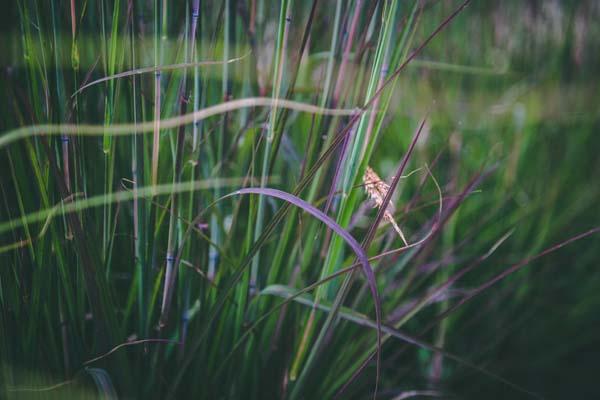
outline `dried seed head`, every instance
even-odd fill
[[[371,167],[367,166],[363,179],[365,190],[369,198],[375,203],[375,207],[380,208],[383,204],[385,197],[391,187],[379,177]],[[384,219],[389,222],[405,244],[408,245],[403,233],[397,224],[393,217],[393,207],[391,203],[386,208],[384,215]]]

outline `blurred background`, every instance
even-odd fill
[[[386,96],[368,162],[389,184],[422,119],[427,118],[405,174],[429,167],[440,186],[447,207],[482,170],[486,175],[464,199],[436,237],[411,258],[395,257],[377,264],[384,317],[391,324],[421,297],[492,248],[492,254],[407,322],[402,329],[473,363],[545,399],[600,398],[597,363],[600,356],[600,236],[594,234],[531,262],[487,288],[486,283],[515,264],[600,224],[600,2],[593,0],[508,0],[500,2],[474,0],[408,64]],[[38,137],[0,148],[0,316],[2,381],[7,397],[26,398],[112,396],[123,380],[153,389],[121,389],[131,397],[164,396],[184,355],[171,348],[160,354],[153,346],[124,352],[132,377],[118,370],[122,359],[105,362],[82,378],[77,366],[108,349],[91,328],[80,255],[63,216],[44,228],[46,219],[12,228],[10,224],[60,201],[61,194],[49,163],[65,159],[59,136],[46,149]],[[83,83],[119,72],[157,64],[158,42],[162,64],[182,63],[194,1],[156,2],[161,12],[156,15],[153,1],[20,1],[4,3],[0,15],[0,136],[25,125],[66,122],[108,125],[133,121],[133,109],[140,120],[153,120],[154,73],[120,83],[95,85],[79,95],[76,107],[72,95]],[[193,68],[188,69],[187,91],[178,92],[183,73],[179,70],[163,80],[162,118],[178,114],[180,93],[187,94],[188,113],[198,90],[202,93],[199,108],[236,98],[273,94],[273,71],[283,2],[252,0],[201,1],[198,28],[199,59],[219,60],[245,57],[239,62],[202,69],[201,89],[194,88]],[[290,7],[280,94],[299,101],[351,109],[363,105],[367,83],[381,40],[378,34],[391,1],[342,1],[332,81],[339,75],[353,15],[359,8],[358,26],[338,98],[326,82],[337,0],[319,0],[301,58],[299,54],[313,2],[296,0]],[[173,393],[208,398],[293,398],[285,386],[311,310],[295,305],[280,321],[273,317],[239,357],[227,358],[222,376],[211,378],[228,353],[210,350],[232,348],[254,315],[240,317],[233,307],[223,314],[240,324],[219,323],[213,339],[182,379],[187,384]],[[164,256],[173,235],[181,241],[186,227],[169,227],[167,195],[147,207],[146,260],[152,272],[146,283],[148,310],[141,329],[137,311],[134,237],[133,206],[91,209],[81,212],[92,252],[97,255],[121,323],[112,343],[154,335],[160,317]],[[397,341],[384,344],[378,398],[399,399],[414,395],[476,399],[533,398],[530,394],[425,348]],[[197,177],[260,177],[263,157],[259,135],[268,115],[236,110],[229,119],[216,117],[203,124],[205,150],[197,151],[188,127],[182,177],[195,176],[186,166],[198,158]],[[90,197],[131,185],[132,148],[142,147],[145,184],[150,184],[151,135],[141,144],[107,143],[105,138],[78,139],[71,154],[72,185]],[[184,250],[206,275],[212,262],[239,264],[252,243],[258,202],[246,200],[240,210],[228,203],[205,219],[207,240]],[[321,277],[319,266],[326,261],[326,234],[316,236],[295,213],[301,228],[279,229],[260,254],[267,264],[282,260],[277,240],[287,256],[315,261],[314,270],[298,273],[295,262],[281,263],[280,274],[258,275],[259,287],[282,282],[301,289]],[[344,324],[323,354],[301,398],[331,398],[346,382],[375,340],[371,332]],[[389,73],[462,3],[451,0],[402,1],[394,6]],[[293,114],[284,118],[279,156],[273,163],[274,186],[291,193],[316,157],[308,158],[314,118]],[[401,182],[394,200],[400,225],[414,243],[430,225],[438,207],[436,187],[421,174]],[[191,287],[179,281],[173,307],[182,315],[194,308],[194,294],[211,287],[190,270]],[[203,315],[215,301],[214,293],[198,300],[199,315],[188,325],[172,326],[156,336],[173,340],[206,327]],[[174,138],[163,133],[158,183],[172,183],[178,155]],[[376,367],[372,362],[340,397],[365,399],[372,395]],[[348,229],[360,242],[375,215],[361,197]],[[336,171],[333,160],[312,193],[305,189],[299,196],[322,206]],[[233,187],[190,199],[190,215]],[[393,234],[380,230],[370,257],[392,247]],[[10,391],[30,386],[42,388],[73,380],[70,391]],[[315,132],[316,137],[340,130],[345,124],[326,121]],[[371,316],[373,303],[366,299],[345,304]],[[481,293],[443,319],[438,316],[480,289]],[[223,285],[233,273],[222,266],[213,281]],[[281,203],[266,202],[265,226]],[[61,331],[65,320],[81,327],[70,327],[69,340]],[[340,199],[335,199],[331,213],[339,219]],[[217,262],[210,241],[222,244]],[[325,149],[325,142],[317,141],[315,156]],[[303,246],[314,239],[316,248],[307,252]],[[106,154],[117,155],[106,170]],[[59,259],[56,248],[64,246],[65,252]],[[223,132],[221,145],[213,132]],[[154,373],[143,372],[151,362]],[[356,287],[350,297],[363,293]]]

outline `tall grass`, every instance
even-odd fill
[[[3,16],[3,47],[0,152],[0,398],[368,398],[402,399],[413,396],[526,398],[578,393],[593,396],[595,383],[589,371],[596,358],[585,356],[597,346],[594,325],[600,275],[595,271],[599,226],[596,204],[600,188],[592,183],[600,167],[596,155],[598,118],[595,69],[599,44],[594,19],[600,11],[593,2],[532,4],[508,1],[505,6],[455,1],[227,0],[220,2],[18,0]],[[365,171],[383,177],[374,209]],[[582,359],[580,366],[564,370],[572,356]],[[560,372],[565,379],[564,386],[552,380]]]

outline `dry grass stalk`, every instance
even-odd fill
[[[380,208],[383,204],[384,199],[391,187],[384,181],[383,181],[371,167],[368,166],[364,174],[363,179],[365,190],[371,200],[375,203],[375,207]],[[384,219],[390,223],[403,241],[406,246],[408,244],[403,233],[393,217],[393,206],[390,202],[386,208],[384,215]]]

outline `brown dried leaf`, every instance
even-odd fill
[[[384,199],[391,187],[384,181],[383,181],[371,167],[368,166],[364,174],[363,179],[365,190],[370,199],[374,202],[376,207],[380,208],[383,204]],[[405,244],[408,245],[408,244],[403,233],[393,217],[393,206],[389,203],[384,214],[384,219],[389,222]]]

